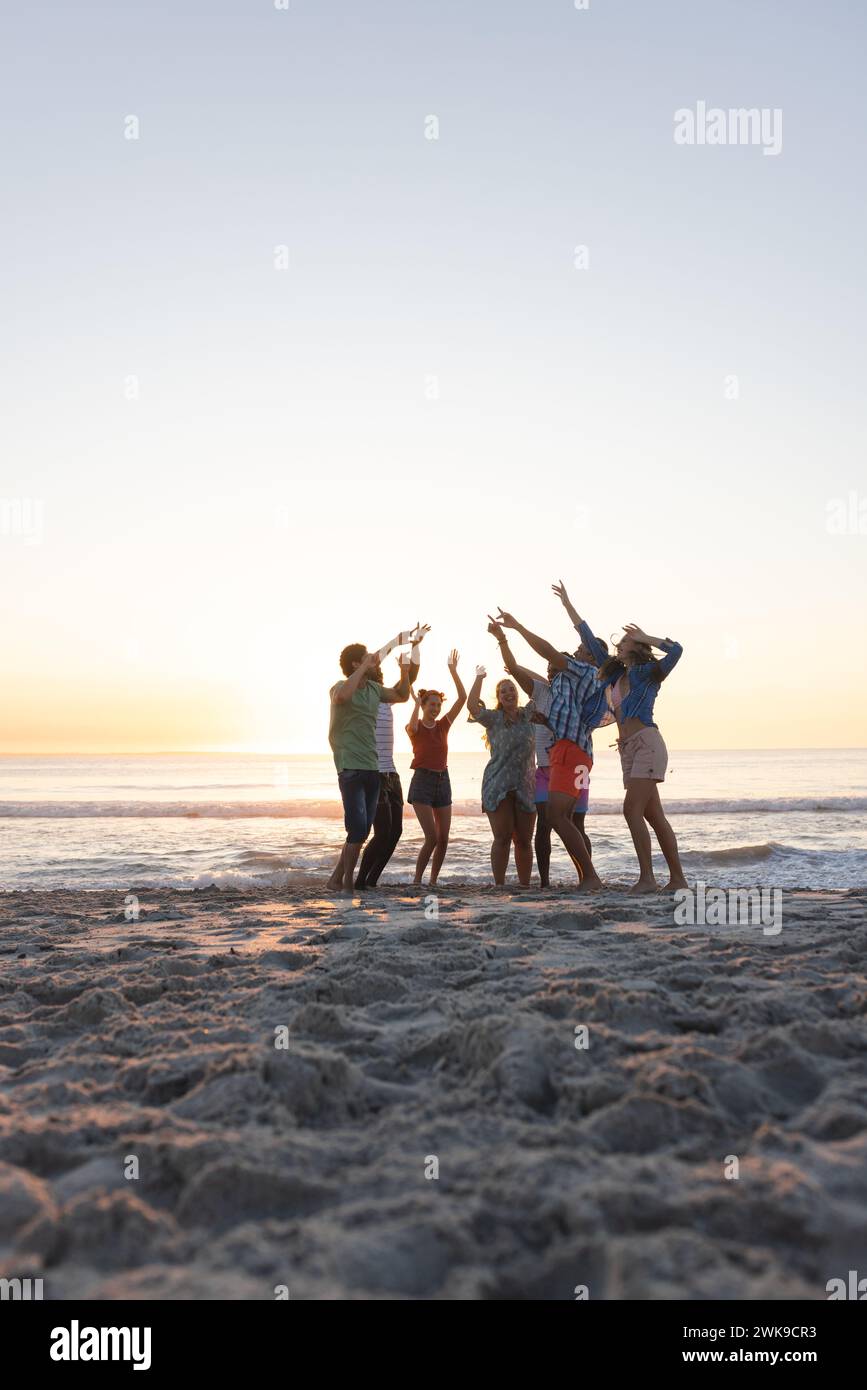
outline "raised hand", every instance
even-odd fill
[[[487,677],[487,672],[485,666],[481,665],[476,665],[475,672],[477,677]]]
[[[422,641],[424,637],[430,630],[430,625],[426,624],[422,625],[417,622],[415,627],[410,634],[410,639],[413,645],[417,645]]]
[[[500,607],[494,621],[498,622],[504,627],[513,629],[517,627],[517,622],[513,615]]]
[[[488,613],[489,622],[487,631],[499,641],[505,639],[505,633],[501,624]]]
[[[565,586],[561,579],[558,584],[552,585],[552,589],[554,593],[561,601],[574,626],[578,628],[581,622],[581,618],[570,599]]]
[[[459,654],[455,648],[450,653],[447,664],[450,672],[454,673],[457,668],[459,658]]]

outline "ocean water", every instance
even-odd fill
[[[298,886],[320,879],[331,866],[344,836],[335,775],[330,757],[223,754],[0,757],[0,889],[44,887],[111,887]],[[662,797],[679,838],[687,878],[722,885],[832,888],[867,886],[867,750],[673,751]],[[454,753],[450,760],[455,806],[449,855],[441,878],[489,882],[490,832],[479,802],[485,753]],[[627,883],[635,876],[635,859],[621,810],[622,794],[617,754],[598,737],[587,826],[602,878]],[[420,836],[413,811],[407,806],[402,841],[382,880],[386,883],[410,879]],[[555,844],[551,877],[571,881],[575,873],[560,844]],[[405,791],[408,785],[408,759],[397,757]]]

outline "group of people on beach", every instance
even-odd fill
[[[562,582],[553,586],[581,641],[573,653],[560,650],[501,609],[489,619],[488,632],[496,639],[507,675],[497,682],[495,707],[489,710],[480,699],[486,669],[479,665],[468,693],[458,673],[459,654],[452,650],[448,663],[456,694],[448,709],[443,691],[414,687],[420,671],[420,648],[429,626],[415,626],[372,653],[361,643],[349,644],[339,655],[344,678],[331,688],[329,734],[344,810],[346,840],[327,885],[336,892],[373,888],[394,852],[403,827],[403,792],[394,761],[393,704],[414,700],[406,730],[413,752],[411,781],[407,796],[425,836],[416,861],[414,881],[418,886],[430,864],[429,884],[435,885],[448,849],[452,808],[448,761],[448,731],[466,704],[470,719],[484,727],[489,756],[482,782],[482,805],[492,830],[491,865],[495,884],[504,884],[512,849],[519,884],[530,886],[534,853],[542,887],[548,887],[552,831],[560,837],[575,867],[582,890],[598,890],[603,886],[593,865],[591,842],[586,830],[594,729],[616,721],[625,795],[623,809],[637,855],[640,875],[630,892],[655,891],[650,831],[654,832],[669,869],[668,889],[686,888],[675,835],[663,811],[659,793],[669,754],[652,714],[659,687],[683,654],[678,641],[650,636],[633,624],[626,624],[613,656],[575,609]],[[506,632],[515,631],[546,665],[545,676],[517,663]],[[400,680],[385,686],[382,661],[399,647]],[[529,699],[521,706],[519,690]]]

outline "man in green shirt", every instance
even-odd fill
[[[329,742],[333,753],[343,805],[347,838],[327,885],[330,890],[352,890],[355,866],[362,846],[370,831],[376,811],[380,788],[380,780],[375,731],[377,712],[380,702],[396,703],[409,700],[409,653],[401,655],[401,679],[395,687],[386,687],[371,678],[380,661],[380,653],[369,653],[363,644],[350,644],[340,654],[340,665],[346,679],[335,684],[330,691]]]

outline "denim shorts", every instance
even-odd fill
[[[429,806],[437,810],[452,805],[452,794],[448,770],[436,771],[420,768],[414,771],[406,800],[411,804],[416,803]]]
[[[338,772],[338,781],[344,809],[344,820],[348,843],[361,844],[367,839],[375,817],[381,786],[380,772],[376,771],[350,769]]]

